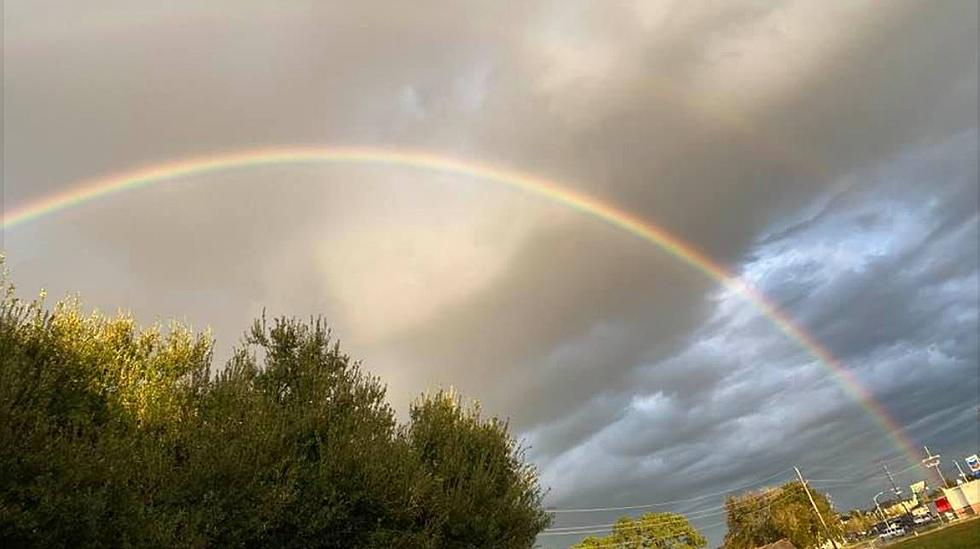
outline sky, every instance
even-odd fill
[[[413,2],[410,7],[378,2],[80,2],[5,0],[3,33],[3,210],[9,212],[92,179],[184,158],[284,146],[357,146],[418,151],[542,176],[657,224],[758,288],[853,374],[915,443],[942,454],[946,475],[955,476],[953,460],[979,451],[977,2],[767,1],[711,2]],[[716,546],[724,535],[723,495],[788,481],[796,465],[842,509],[863,506],[888,485],[879,464],[888,465],[901,485],[932,476],[915,466],[828,367],[786,336],[742,296],[642,239],[548,200],[474,178],[379,165],[279,165],[193,176],[104,198],[3,230],[5,263],[23,295],[78,293],[91,308],[130,310],[144,323],[176,317],[214,331],[219,362],[259,314],[324,315],[345,348],[388,384],[389,398],[401,413],[420,392],[451,385],[509,422],[538,468],[558,529],[610,524],[620,514],[668,510],[688,513]],[[545,532],[541,547],[564,547],[582,537],[574,529]]]

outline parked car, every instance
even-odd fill
[[[914,518],[913,523],[916,525],[921,525],[929,523],[933,521],[933,516],[926,514],[921,516]]]
[[[907,534],[905,528],[897,525],[893,525],[887,529],[881,534],[879,535],[879,539],[884,540],[895,539],[893,538],[901,537]]]

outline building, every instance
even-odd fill
[[[944,495],[953,511],[960,517],[963,517],[980,514],[980,480],[973,480],[958,485],[951,488],[942,488]]]
[[[884,503],[881,505],[886,516],[891,517],[904,515],[919,506],[920,503],[916,494],[914,494],[909,500],[900,500]]]

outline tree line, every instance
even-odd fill
[[[531,547],[537,534],[548,525],[536,470],[526,462],[523,450],[501,419],[484,417],[476,404],[465,404],[455,392],[441,391],[418,398],[402,423],[387,402],[385,386],[340,349],[322,319],[258,318],[221,369],[212,364],[214,343],[208,333],[195,333],[180,323],[142,328],[128,315],[84,314],[77,300],[65,300],[48,309],[42,300],[22,302],[4,275],[0,305],[0,546],[65,547],[405,547],[436,548]]]
[[[776,487],[729,496],[724,502],[727,530],[722,547],[726,549],[752,549],[787,538],[797,549],[813,549],[823,546],[828,540],[827,531],[836,539],[841,539],[844,527],[825,494],[811,490],[816,506],[828,527],[826,531],[814,510],[801,483],[794,481]],[[708,540],[680,513],[647,513],[638,517],[623,517],[613,524],[610,534],[600,537],[591,535],[574,545],[573,549],[619,548],[624,549],[654,548],[667,549],[704,549]]]

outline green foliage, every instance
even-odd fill
[[[315,547],[530,547],[537,533],[548,525],[536,476],[502,421],[482,418],[475,407],[466,408],[449,392],[422,398],[412,407],[410,421],[400,426],[386,399],[385,387],[339,349],[320,319],[305,323],[290,319],[256,322],[221,372],[211,371],[212,342],[208,334],[197,334],[178,324],[141,330],[130,316],[82,315],[77,301],[66,301],[47,311],[42,302],[20,302],[4,279],[0,316],[0,546]]]
[[[867,532],[878,522],[879,518],[872,512],[864,512],[860,509],[856,509],[851,511],[847,517],[842,517],[842,527],[844,532],[851,535],[859,535]]]
[[[414,455],[418,457],[427,475],[432,481],[423,494],[424,521],[434,534],[438,547],[531,547],[536,536],[550,521],[541,508],[542,493],[537,488],[535,469],[524,462],[524,452],[508,434],[507,424],[495,418],[484,420],[477,405],[465,406],[454,392],[441,391],[433,395],[424,397],[412,405],[407,435]]]
[[[614,524],[612,532],[604,537],[588,537],[572,547],[577,549],[604,548],[609,547],[626,548],[701,549],[707,545],[706,539],[690,524],[684,515],[669,513],[647,513],[637,518],[622,517]]]
[[[818,547],[828,539],[822,525],[815,513],[802,484],[794,481],[777,488],[730,497],[725,502],[728,530],[724,543],[725,549],[750,549],[787,538],[799,549]],[[811,490],[812,495],[822,516],[835,539],[841,539],[843,531],[842,524],[825,495]]]

